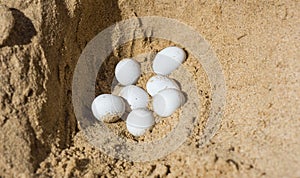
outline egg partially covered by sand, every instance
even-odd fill
[[[153,64],[153,71],[157,74],[163,75],[167,75],[179,67],[186,58],[186,54],[184,50],[178,47],[174,46],[170,47],[168,47],[158,52],[154,59]]]
[[[140,136],[144,134],[147,130],[147,129],[151,128],[154,124],[155,123],[153,113],[147,109],[145,108],[141,109],[137,109],[130,112],[127,118],[126,123],[127,130],[133,135],[136,136]]]
[[[92,103],[92,107],[91,105],[93,115],[100,121],[107,122],[114,122],[118,120],[124,114],[125,110],[125,104],[122,98],[121,97],[110,94],[104,94],[97,96]]]
[[[141,69],[140,64],[136,61],[132,59],[127,58],[122,60],[117,64],[117,65],[115,69],[115,76],[118,82],[123,85],[125,86],[130,85],[136,83],[139,78],[141,74]]]

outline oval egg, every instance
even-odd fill
[[[156,75],[152,77],[147,81],[146,88],[148,93],[152,96],[156,95],[158,92],[168,88],[173,88],[179,90],[180,90],[180,88],[176,82],[172,79],[169,78],[165,76],[160,75]]]
[[[170,47],[168,47],[158,52],[154,59],[152,67],[153,67],[153,71],[157,74],[163,75],[167,75],[179,67],[186,58],[186,54],[184,50],[178,47],[174,46]]]
[[[139,78],[141,74],[141,68],[140,64],[136,61],[132,59],[127,58],[122,60],[116,65],[115,72],[115,76],[119,83],[125,86],[128,85],[130,85],[136,83]]]
[[[153,111],[158,115],[162,117],[167,117],[171,115],[181,106],[185,103],[185,98],[182,92],[176,89],[170,88],[161,91],[154,96],[152,106],[153,104]]]
[[[126,121],[126,125],[127,129],[132,135],[136,136],[140,136],[144,134],[147,130],[153,126],[155,122],[154,117],[152,112],[145,108],[140,109],[132,110],[129,114]]]
[[[125,110],[125,104],[122,98],[121,97],[109,94],[103,94],[98,96],[93,100],[92,105],[92,107],[91,105],[93,115],[100,121],[107,122],[114,122],[116,121],[124,114]]]
[[[141,88],[137,86],[133,85],[130,85],[125,87],[121,90],[119,95],[125,99],[129,105],[132,110],[135,109],[141,108],[145,108],[148,106],[148,102],[149,100],[147,92],[145,91]]]

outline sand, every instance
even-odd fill
[[[0,18],[1,22],[0,51],[0,177],[31,177],[35,176],[46,177],[300,177],[300,111],[299,107],[300,85],[300,49],[300,2],[291,0],[279,1],[250,1],[246,2],[236,1],[156,1],[144,0],[140,1],[66,0],[60,1],[24,0],[0,0]],[[192,27],[208,41],[216,55],[222,67],[226,84],[226,104],[220,129],[207,145],[199,148],[199,140],[204,128],[211,104],[211,88],[206,73],[191,54],[183,66],[190,72],[197,87],[197,93],[200,99],[199,110],[199,117],[191,134],[185,143],[173,152],[157,160],[145,162],[132,162],[112,158],[89,143],[83,131],[77,123],[72,104],[72,79],[75,67],[81,53],[89,41],[102,30],[118,21],[152,15],[173,18]],[[110,91],[110,68],[119,60],[125,57],[131,57],[147,51],[155,52],[174,43],[158,39],[145,39],[133,41],[114,52],[99,75],[95,95]],[[110,126],[115,132],[134,142],[143,142],[159,139],[170,132],[176,125],[180,110],[173,118],[163,121],[143,137],[136,139],[117,128],[124,128],[124,123],[120,122]],[[143,86],[148,75],[144,74],[138,85]]]

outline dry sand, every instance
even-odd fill
[[[300,98],[300,2],[291,0],[281,1],[179,1],[164,0],[158,1],[144,0],[140,1],[71,0],[56,1],[30,0],[0,0],[0,34],[0,144],[0,177],[31,177],[36,175],[43,177],[220,177],[300,177]],[[190,56],[184,65],[191,72],[198,87],[198,94],[201,99],[200,117],[192,134],[184,144],[174,152],[159,160],[142,163],[136,163],[113,159],[88,143],[75,118],[71,102],[72,94],[71,86],[73,73],[77,60],[88,42],[102,30],[118,21],[134,17],[150,16],[162,16],[176,19],[194,28],[210,43],[222,66],[226,82],[226,105],[221,127],[207,146],[200,149],[198,143],[209,108],[211,95],[208,80],[201,66]],[[141,53],[145,50],[156,51],[173,43],[159,40],[150,41],[146,39],[128,44],[118,51],[118,55],[112,57],[106,65],[111,66],[123,57],[129,57]],[[157,126],[152,133],[154,137],[149,134],[137,141],[156,139],[170,131],[176,122],[172,122],[167,121]],[[110,91],[109,67],[103,67],[107,70],[103,78],[99,76],[96,90],[97,94]],[[111,129],[125,126],[115,124]],[[144,86],[143,78],[138,85]],[[129,135],[127,139],[132,139]]]

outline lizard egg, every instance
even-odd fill
[[[130,85],[125,87],[121,90],[120,95],[122,97],[127,101],[130,106],[131,109],[146,108],[148,105],[148,95],[146,91],[145,91],[141,88],[137,86],[134,85]]]
[[[92,105],[92,107],[91,105],[93,115],[100,121],[109,122],[114,122],[116,121],[124,114],[125,110],[125,104],[122,98],[121,97],[109,94],[103,94],[98,96],[93,100]]]
[[[171,115],[181,106],[185,103],[185,98],[182,92],[176,89],[170,88],[161,91],[154,96],[153,99],[153,109],[155,113],[162,117],[167,117]]]
[[[184,50],[178,47],[172,46],[173,47],[168,47],[158,52],[154,59],[153,64],[153,70],[156,74],[167,75],[171,73],[173,71],[178,68],[185,59],[186,58],[186,54]]]
[[[119,83],[126,86],[126,85],[130,85],[136,83],[141,74],[141,69],[140,64],[136,61],[132,59],[127,58],[122,60],[117,64],[117,65],[115,69],[115,76]]]
[[[144,134],[147,130],[147,129],[151,128],[154,124],[155,123],[153,113],[147,109],[146,108],[142,108],[140,109],[132,110],[129,114],[126,121],[126,125],[127,129],[132,135],[136,136],[140,136]]]
[[[165,76],[160,75],[156,75],[156,76],[151,77],[148,81],[146,85],[147,92],[152,96],[156,95],[159,91],[169,88],[173,88],[179,90],[180,90],[180,88],[177,83],[173,80]]]

